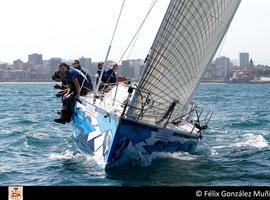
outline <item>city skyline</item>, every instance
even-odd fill
[[[234,65],[231,59],[225,56],[215,58],[208,67],[202,78],[202,82],[212,82],[223,83],[227,82],[242,83],[270,83],[270,67],[262,65],[254,65],[252,58],[249,58],[249,52],[243,52],[239,54],[239,65]],[[0,64],[0,82],[11,81],[16,81],[20,82],[25,81],[52,81],[51,77],[58,68],[59,64],[65,60],[55,57],[48,60],[43,60],[43,55],[34,53],[27,56],[29,61],[25,62],[19,59],[15,60],[12,64]],[[123,60],[117,73],[121,77],[125,77],[136,81],[140,74],[143,67],[144,60],[140,59],[130,60]],[[97,62],[92,62],[92,58],[86,58],[82,56],[79,60],[83,69],[87,71],[94,80],[97,68]],[[64,61],[68,64],[72,64],[72,60],[68,61]]]
[[[86,57],[90,57],[95,61],[103,61],[105,57],[107,50],[122,2],[122,0],[116,0],[112,2],[107,0],[93,1],[80,0],[56,1],[49,0],[45,2],[39,2],[32,0],[19,1],[19,0],[0,2],[0,5],[3,10],[0,14],[2,30],[0,40],[0,61],[11,63],[18,58],[26,62],[28,54],[33,53],[43,54],[44,59],[47,60],[52,57],[60,57],[66,60],[79,58],[82,54]],[[222,50],[218,49],[216,57],[225,55],[229,57],[233,60],[238,59],[239,52],[249,52],[251,58],[255,58],[254,63],[259,64],[270,65],[270,60],[267,49],[270,43],[267,39],[270,34],[270,26],[268,22],[270,16],[268,9],[270,6],[270,2],[266,0],[261,0],[256,2],[252,0],[244,0],[242,1],[224,41]],[[118,61],[134,33],[145,16],[153,0],[127,0],[123,12],[112,48],[110,58],[108,59]],[[132,59],[144,59],[148,52],[167,8],[169,0],[157,1],[157,3],[145,24],[132,53],[129,58]]]
[[[91,63],[95,63],[102,62],[102,60],[93,60],[91,56],[90,57],[86,57],[83,55],[80,56],[75,58],[63,58],[55,56],[51,57],[47,59],[42,59],[45,57],[44,56],[41,51],[41,53],[32,53],[27,55],[25,60],[23,60],[19,58],[15,58],[11,61],[13,62],[8,62],[0,61],[0,64],[4,64],[13,65],[17,62],[28,63],[36,65],[40,64],[42,65],[41,61],[48,62],[53,59],[61,59],[62,62],[65,62],[69,64],[73,62],[76,58],[77,60],[84,59],[90,59],[91,61]],[[226,55],[219,55],[213,58],[212,63],[215,62],[216,59],[225,57],[229,59],[233,64],[234,66],[243,67],[240,63],[241,61],[241,54],[248,54],[248,64],[250,61],[250,59],[254,60],[253,57],[251,57],[249,52],[239,52],[237,58],[234,59]],[[123,61],[132,60],[144,60],[144,58],[130,58],[126,59],[121,60]],[[108,62],[114,62],[116,61],[112,60],[108,59]],[[254,63],[257,65],[263,65],[265,64],[259,63]],[[37,56],[39,61],[36,61],[37,60],[36,56]],[[266,64],[265,66],[270,66]],[[34,59],[35,61],[31,61]],[[40,63],[35,63],[38,62]]]

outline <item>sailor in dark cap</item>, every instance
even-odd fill
[[[58,69],[52,76],[52,80],[56,81],[57,82],[61,82],[61,85],[57,84],[54,85],[55,90],[56,89],[60,89],[60,91],[55,95],[58,97],[62,97],[66,92],[68,88],[69,87],[64,78],[60,75],[60,71]]]
[[[75,59],[72,64],[73,68],[74,68],[81,71],[86,77],[89,84],[88,87],[92,92],[93,88],[92,81],[89,75],[89,74],[86,73],[82,68],[80,64],[80,61],[76,59]]]
[[[63,107],[60,113],[60,118],[53,120],[58,123],[63,123],[70,122],[73,111],[74,101],[81,96],[85,95],[91,90],[89,82],[84,74],[79,70],[71,68],[65,63],[60,63],[59,68],[60,76],[63,77],[69,86],[70,87],[63,97]]]
[[[76,59],[72,62],[72,66],[76,69],[81,70],[80,61]]]

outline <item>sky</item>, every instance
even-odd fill
[[[0,61],[11,63],[16,59],[20,59],[26,62],[28,54],[37,53],[41,53],[44,59],[49,59],[52,57],[60,57],[64,59],[76,59],[82,56],[87,57],[91,57],[93,61],[104,61],[115,25],[123,0],[16,0],[0,0],[0,25],[1,29],[0,34]],[[226,56],[232,59],[238,59],[240,52],[249,52],[255,64],[261,64],[270,65],[270,58],[269,54],[270,50],[270,0],[243,0],[242,1],[224,41],[222,49],[218,50],[217,56]],[[109,59],[115,61],[119,60],[145,16],[153,0],[126,0],[123,11],[115,37],[113,42]],[[158,1],[147,20],[130,56],[125,56],[124,59],[135,59],[139,58],[144,59],[150,48],[168,6],[170,0],[158,0]]]

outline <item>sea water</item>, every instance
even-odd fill
[[[55,123],[53,119],[57,117],[57,111],[61,109],[61,100],[55,97],[56,91],[51,83],[1,83],[0,88],[0,185],[48,185],[107,186],[192,186],[201,185],[205,186],[214,185],[270,185],[270,150],[269,146],[270,136],[270,85],[266,84],[201,84],[195,96],[195,100],[200,109],[204,108],[205,112],[210,108],[214,113],[208,127],[194,154],[182,153],[164,154],[153,154],[148,160],[107,173],[102,169],[98,168],[91,157],[80,154],[74,146],[72,138],[72,128],[71,124],[64,125]]]

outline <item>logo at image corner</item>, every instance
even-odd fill
[[[23,187],[15,186],[11,186],[13,187],[9,187],[9,200],[23,200]]]

